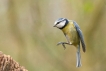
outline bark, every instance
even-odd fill
[[[3,54],[0,50],[0,71],[29,71],[27,70],[22,66],[19,65],[19,63],[12,59],[13,58],[9,55],[7,55]]]

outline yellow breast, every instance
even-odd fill
[[[70,22],[66,25],[67,26],[62,29],[63,33],[69,37],[69,40],[67,40],[71,42],[70,43],[74,44],[72,45],[77,45],[78,44],[80,40],[78,34],[74,25],[72,21]]]

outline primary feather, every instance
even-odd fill
[[[79,35],[82,46],[83,52],[87,51],[86,50],[86,49],[83,36],[82,32],[79,27],[77,23],[74,21],[73,22],[74,26],[75,25],[78,35]]]

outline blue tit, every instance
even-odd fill
[[[62,31],[64,34],[67,40],[67,42],[58,42],[58,44],[56,45],[58,45],[62,44],[64,48],[66,48],[65,45],[66,44],[70,45],[74,45],[77,49],[76,55],[77,57],[77,62],[76,67],[80,67],[82,64],[81,65],[81,60],[80,47],[80,41],[82,45],[82,49],[84,53],[86,51],[85,44],[82,32],[80,29],[80,28],[76,22],[72,20],[69,20],[65,18],[59,18],[59,19],[55,21],[54,26],[55,27],[59,28],[61,31],[62,29]]]

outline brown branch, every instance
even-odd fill
[[[22,66],[19,65],[17,61],[16,63],[16,61],[12,59],[13,58],[9,56],[11,55],[7,55],[3,54],[0,50],[0,71],[29,71],[27,70]]]

